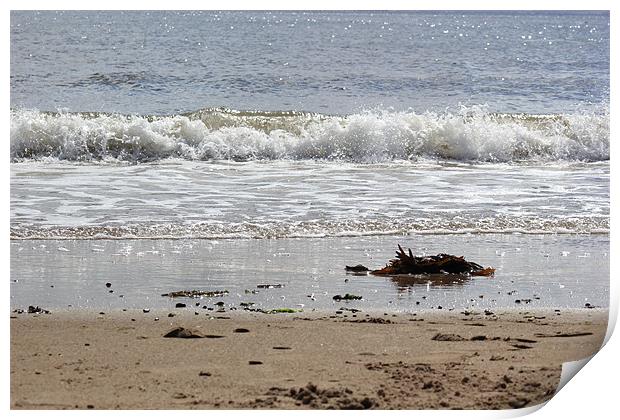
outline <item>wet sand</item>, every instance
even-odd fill
[[[237,311],[195,315],[191,307],[167,311],[118,311],[103,313],[77,310],[47,314],[11,313],[11,409],[228,409],[251,408],[281,409],[312,408],[435,409],[507,409],[536,405],[552,397],[559,382],[562,363],[587,357],[600,348],[607,327],[607,311],[602,309],[576,310],[497,311],[493,314],[432,311],[413,313],[324,312],[314,311],[292,314],[266,314]],[[203,338],[167,338],[163,336],[179,326],[188,329]]]

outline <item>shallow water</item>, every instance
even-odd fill
[[[478,310],[498,308],[582,308],[587,304],[608,308],[609,298],[609,235],[426,235],[337,238],[251,240],[63,240],[27,240],[11,242],[11,308],[23,308],[33,305],[54,309],[69,306],[87,308],[172,308],[176,302],[214,306],[215,301],[223,301],[229,309],[243,302],[255,302],[255,308],[336,309],[343,307],[380,310],[411,311],[434,308],[457,309],[472,308]],[[417,277],[413,276],[397,278],[353,275],[345,272],[344,266],[361,263],[373,269],[382,267],[393,256],[397,243],[413,249],[414,253],[431,255],[442,252],[464,255],[466,259],[498,269],[494,277],[459,278],[452,276]],[[195,300],[182,298],[172,299],[160,295],[178,290],[229,290],[228,296]],[[363,296],[363,301],[334,302],[333,295],[348,293]],[[257,289],[258,284],[283,284],[283,288]],[[113,283],[109,290],[104,284],[108,282]]]
[[[321,162],[199,162],[174,161],[165,163],[136,165],[86,165],[63,163],[26,163],[11,165],[11,234],[13,238],[63,239],[98,238],[261,238],[388,234],[465,232],[478,233],[516,232],[533,233],[604,233],[609,231],[609,163],[604,162],[593,164],[533,165],[479,165],[448,163],[413,164],[408,162],[370,165],[364,164]]]

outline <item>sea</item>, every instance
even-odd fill
[[[10,235],[11,309],[40,306],[47,309],[170,308],[185,300],[198,311],[289,308],[298,311],[351,309],[407,311],[518,308],[588,308],[609,306],[610,157],[610,18],[608,12],[519,11],[12,11],[10,18]],[[385,266],[400,245],[418,255],[455,254],[496,269],[495,277],[413,276],[390,278],[346,273],[345,265]],[[227,291],[218,297],[174,299],[161,295],[182,290]],[[334,295],[361,295],[361,300],[337,301]]]

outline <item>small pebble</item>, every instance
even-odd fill
[[[237,328],[233,331],[236,333],[249,333],[250,331],[249,329],[243,328]]]

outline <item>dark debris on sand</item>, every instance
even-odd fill
[[[367,267],[360,264],[353,266],[345,266],[345,270],[351,272],[366,272],[370,270]]]
[[[388,319],[381,318],[375,317],[371,317],[369,318],[357,319],[353,319],[343,320],[343,322],[360,323],[365,323],[384,324],[391,324],[395,323]]]
[[[27,313],[32,314],[50,314],[50,310],[43,309],[38,306],[34,306],[30,305],[27,310]],[[12,312],[20,314],[24,312],[24,310],[22,309],[17,309]]]
[[[175,298],[182,297],[194,298],[205,297],[219,297],[227,295],[229,292],[226,290],[207,291],[195,290],[190,290],[186,291],[175,291],[160,295],[162,296]]]
[[[203,338],[206,336],[201,333],[196,331],[194,331],[181,327],[177,327],[165,334],[163,337],[168,338]]]
[[[347,293],[343,296],[338,294],[338,295],[333,296],[333,300],[337,301],[346,300],[361,300],[362,298],[362,296],[355,295]]]
[[[463,341],[466,339],[456,334],[447,334],[437,333],[436,335],[432,337],[432,340],[437,341]]]
[[[379,408],[378,402],[374,399],[367,396],[356,396],[353,391],[348,388],[326,388],[322,389],[313,383],[309,383],[304,387],[293,387],[289,389],[274,387],[270,388],[269,394],[292,398],[296,405],[317,409],[364,409]]]

